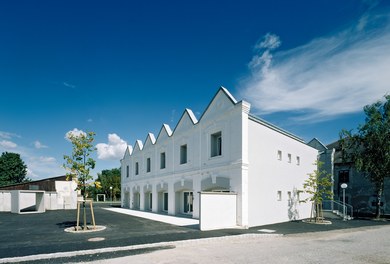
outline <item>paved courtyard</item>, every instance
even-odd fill
[[[246,238],[262,238],[272,236],[272,240],[278,238],[274,235],[294,235],[312,232],[338,230],[342,232],[352,228],[371,228],[381,226],[389,226],[388,222],[360,220],[346,221],[333,219],[333,225],[315,225],[298,222],[292,222],[247,229],[228,229],[203,232],[198,230],[198,226],[193,219],[188,219],[187,224],[167,223],[156,221],[135,216],[123,209],[111,207],[107,204],[95,204],[94,208],[97,225],[103,225],[107,227],[104,231],[78,234],[64,232],[65,228],[75,225],[76,211],[70,210],[48,211],[42,214],[28,214],[22,215],[7,213],[0,213],[0,263],[13,261],[18,262],[26,261],[30,263],[61,263],[87,261],[96,261],[100,259],[105,259],[144,253],[170,251],[179,246],[171,242],[180,241],[196,241],[201,238],[225,240],[230,240]],[[157,215],[151,214],[153,216],[163,218]]]

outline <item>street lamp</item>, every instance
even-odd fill
[[[112,196],[113,192],[112,189],[114,188],[112,186],[108,187],[110,188],[111,198],[111,205],[112,207],[113,198],[113,194]]]
[[[343,183],[342,185],[341,183],[341,187],[343,190],[343,221],[346,221],[346,212],[345,197],[345,189],[349,186],[345,183]]]

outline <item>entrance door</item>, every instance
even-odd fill
[[[186,191],[182,194],[184,194],[184,208],[183,212],[186,213],[192,213],[193,211],[193,192],[188,192]]]
[[[168,211],[168,194],[169,193],[165,192],[163,198],[163,211]]]

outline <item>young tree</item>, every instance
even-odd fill
[[[384,102],[380,101],[364,107],[364,112],[366,116],[364,125],[359,125],[356,134],[351,131],[343,130],[340,133],[340,141],[344,162],[352,162],[358,171],[363,173],[365,177],[373,183],[377,197],[376,208],[376,218],[380,219],[381,213],[380,207],[381,205],[381,200],[384,190],[384,186],[385,178],[390,176],[390,95],[386,95]]]
[[[314,172],[309,174],[309,178],[304,182],[303,186],[305,193],[309,194],[309,197],[302,201],[306,202],[308,201],[312,202],[311,219],[315,218],[314,219],[315,222],[322,222],[323,220],[322,203],[324,199],[333,199],[333,193],[331,189],[332,183],[331,175],[325,170],[321,170],[323,163],[324,162],[316,161],[317,168]]]
[[[86,219],[86,209],[85,204],[87,193],[87,186],[89,185],[88,181],[92,180],[94,176],[90,175],[90,170],[95,168],[95,160],[89,157],[96,149],[92,143],[94,139],[95,133],[91,132],[76,134],[71,132],[67,134],[67,138],[69,139],[73,146],[72,155],[64,155],[65,162],[63,167],[70,172],[67,173],[68,178],[76,179],[77,185],[77,189],[80,190],[83,196],[83,210],[84,230],[88,229],[87,228]]]
[[[21,183],[30,181],[30,179],[26,177],[27,173],[27,167],[23,161],[20,157],[20,154],[15,153],[3,152],[0,158],[0,186],[3,186],[13,184]]]

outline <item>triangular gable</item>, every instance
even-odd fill
[[[324,151],[328,149],[325,145],[316,138],[313,138],[312,140],[307,143],[307,145],[308,145],[320,151]]]
[[[168,126],[170,125],[164,124],[163,124],[157,137],[157,138],[156,142],[157,141],[164,138],[165,137],[167,138],[171,136],[172,135],[172,131],[170,127]]]
[[[133,149],[131,145],[128,145],[125,151],[123,159],[130,157],[132,153]]]
[[[148,135],[145,141],[144,148],[150,145],[154,145],[156,141],[156,140],[153,133],[148,133]]]
[[[141,151],[143,148],[143,144],[141,140],[136,140],[136,144],[135,142],[133,153],[137,151]]]
[[[213,98],[210,102],[206,109],[203,113],[199,120],[203,120],[201,119],[209,113],[215,111],[223,111],[223,109],[226,109],[230,104],[230,106],[235,105],[238,103],[237,101],[230,93],[227,89],[221,86]]]
[[[176,125],[175,129],[173,133],[179,128],[183,128],[195,126],[194,125],[199,122],[198,121],[193,113],[191,109],[186,108],[181,117],[177,125]]]

